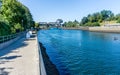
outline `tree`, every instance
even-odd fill
[[[63,21],[62,19],[57,19],[56,22],[58,27],[62,25],[60,24],[64,22]]]
[[[35,28],[39,28],[40,24],[39,26],[39,23],[35,23]]]
[[[63,26],[64,25],[66,27],[78,27],[79,26],[79,22],[76,20],[72,21],[64,22]]]
[[[18,32],[22,31],[22,26],[18,23],[14,25],[14,27],[17,33]]]
[[[1,16],[2,15],[4,19],[8,21],[11,33],[14,33],[25,30],[29,28],[33,27],[34,24],[32,16],[28,8],[16,0],[2,0],[1,12]]]
[[[86,17],[83,17],[81,21],[80,25],[85,26],[99,26],[101,22],[105,21],[106,19],[108,21],[115,20],[114,13],[113,15],[112,11],[108,10],[102,10],[101,12],[97,12],[92,14],[90,14]]]
[[[63,23],[63,20],[62,19],[57,19],[56,22],[61,23],[59,24]]]
[[[10,34],[11,30],[10,32],[10,27],[8,22],[4,19],[2,15],[0,13],[0,36],[6,35]]]
[[[80,26],[79,25],[79,22],[76,20],[73,21],[73,26],[76,27]]]
[[[105,10],[101,11],[101,14],[103,18],[103,20],[105,20],[111,17],[112,15],[113,17],[113,15],[112,11],[108,10]]]
[[[81,23],[84,25],[87,21],[88,23],[88,18],[87,17],[83,17]]]
[[[120,23],[120,14],[117,14],[115,18],[117,21],[117,23]]]

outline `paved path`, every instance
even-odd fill
[[[1,51],[0,52],[0,75],[39,75],[39,57],[37,47],[37,43],[36,38],[32,38],[31,40],[25,40],[25,38],[22,38],[20,39],[8,47]]]

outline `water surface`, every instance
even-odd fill
[[[51,60],[56,66],[60,73],[60,75],[120,75],[120,34],[110,33],[104,33],[92,32],[77,30],[41,30],[38,35],[39,39],[39,40],[46,48],[47,53],[49,56]]]

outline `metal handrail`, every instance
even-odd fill
[[[47,75],[46,72],[45,66],[42,55],[41,50],[38,39],[38,33],[37,36],[38,49],[39,53],[38,51],[39,55],[39,63],[40,75]]]
[[[15,38],[21,34],[22,33],[24,32],[20,32],[20,33],[13,34],[4,36],[0,36],[0,44],[8,41]]]

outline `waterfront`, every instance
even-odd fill
[[[38,37],[39,41],[41,42],[46,49],[47,53],[50,58],[50,59],[56,66],[60,74],[61,75],[120,75],[120,71],[119,73],[120,67],[120,49],[119,51],[120,45],[120,34],[106,33],[91,32],[78,30],[41,30],[40,32],[39,30]]]

